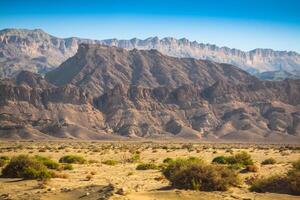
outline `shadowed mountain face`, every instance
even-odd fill
[[[206,87],[213,84],[216,80],[225,81],[232,83],[246,83],[258,81],[258,79],[235,67],[224,64],[220,64],[209,61],[204,61],[187,58],[180,59],[178,58],[165,56],[156,50],[133,50],[129,51],[115,47],[81,44],[77,54],[65,62],[58,68],[46,74],[45,78],[50,82],[56,85],[62,85],[70,83],[92,93],[96,96],[102,95],[106,89],[112,89],[116,84],[129,85],[137,85],[143,87],[148,87],[152,88],[162,86],[166,86],[173,88],[186,84],[198,83],[202,87]]]
[[[94,44],[100,44],[122,48],[129,50],[135,49],[146,50],[155,49],[165,55],[182,58],[192,58],[210,60],[215,62],[232,64],[251,73],[255,74],[259,77],[269,79],[273,77],[280,80],[288,77],[295,78],[299,77],[300,71],[300,55],[294,52],[278,51],[274,51],[270,49],[256,49],[248,52],[244,52],[236,49],[232,49],[225,47],[218,47],[214,45],[191,42],[186,39],[181,39],[167,38],[159,39],[155,37],[142,40],[139,39],[123,40],[110,39],[106,40],[93,40],[77,38],[69,38],[63,39],[52,36],[39,29],[34,30],[16,29],[5,29],[0,32],[0,77],[10,77],[15,75],[20,71],[25,70],[41,74],[43,74],[54,69],[68,58],[74,55],[77,51],[79,44],[83,43]],[[272,76],[265,74],[260,75],[260,72],[268,72],[272,74],[279,70],[285,72],[278,75]]]
[[[134,137],[178,137],[188,139],[270,142],[277,141],[299,142],[300,136],[300,80],[289,80],[272,82],[268,81],[262,81],[231,65],[198,60],[187,58],[177,58],[165,56],[155,50],[126,50],[107,46],[82,44],[75,55],[67,60],[58,68],[46,74],[45,79],[38,75],[27,72],[23,72],[13,79],[3,79],[0,84],[1,89],[0,104],[0,137],[5,138],[35,138],[56,137],[90,139],[98,139],[127,136]]]

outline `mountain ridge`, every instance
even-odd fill
[[[245,70],[254,74],[259,72],[268,71],[275,71],[282,69],[293,74],[300,74],[300,55],[292,51],[276,51],[269,49],[256,49],[246,52],[236,49],[231,49],[227,47],[219,47],[215,45],[205,44],[194,41],[190,41],[184,38],[178,40],[172,37],[168,37],[160,39],[157,37],[152,37],[142,40],[136,38],[129,40],[120,40],[114,39],[98,40],[82,39],[77,37],[61,38],[56,37],[49,34],[40,29],[31,30],[25,29],[5,29],[0,31],[0,76],[5,77],[15,76],[20,70],[28,70],[37,73],[44,74],[48,71],[54,69],[64,61],[75,54],[79,44],[83,43],[94,44],[100,44],[118,47],[128,49],[157,49],[163,54],[175,57],[190,57],[198,59],[204,59],[211,60],[216,62],[233,64]]]
[[[167,56],[156,50],[126,50],[121,48],[92,44],[81,44],[76,54],[44,77],[30,72],[22,72],[14,78],[1,79],[0,88],[2,92],[0,96],[0,138],[30,138],[38,139],[47,137],[56,138],[88,139],[119,138],[181,138],[195,140],[250,142],[289,142],[300,143],[300,80],[268,81],[263,81],[232,65],[215,63],[211,61],[199,60],[191,58],[179,58]],[[64,76],[72,75],[65,80]],[[65,82],[57,81],[61,79]]]

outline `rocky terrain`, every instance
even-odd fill
[[[198,60],[190,58],[178,58],[166,56],[156,50],[126,50],[119,48],[93,44],[81,44],[76,54],[64,62],[56,69],[47,73],[44,78],[40,75],[29,72],[22,72],[14,78],[2,79],[0,83],[0,137],[9,139],[32,138],[40,139],[45,138],[113,139],[118,139],[122,137],[145,138],[175,138],[228,141],[281,142],[299,142],[300,136],[300,80],[268,81],[262,81],[238,68],[228,64],[220,64],[210,61]]]
[[[39,29],[32,30],[20,29],[5,29],[0,31],[0,77],[10,77],[15,75],[22,70],[30,71],[36,73],[43,74],[57,67],[68,58],[74,55],[77,51],[78,45],[82,43],[97,44],[102,44],[111,46],[115,46],[129,50],[136,48],[137,49],[146,50],[155,49],[166,55],[183,58],[186,57],[209,60],[216,62],[232,64],[260,77],[268,79],[272,78],[281,80],[287,77],[296,78],[300,76],[300,55],[294,52],[276,51],[269,49],[256,49],[248,52],[244,52],[240,50],[223,47],[218,47],[214,45],[198,43],[196,41],[192,42],[186,39],[165,38],[161,39],[155,37],[142,40],[138,39],[124,40],[111,39],[105,40],[93,40],[77,38],[67,38],[63,39],[52,36]],[[261,72],[271,72],[280,70],[284,76],[270,76],[260,75]]]

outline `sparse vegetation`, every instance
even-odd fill
[[[60,164],[54,161],[49,158],[37,155],[35,157],[36,160],[42,163],[49,169],[59,169],[60,166],[58,165]]]
[[[2,167],[8,163],[9,161],[9,157],[7,156],[0,156],[0,167]]]
[[[267,158],[269,159],[265,159],[264,162],[263,160],[261,164],[264,165],[272,165],[276,163],[276,160],[273,158]]]
[[[210,165],[205,164],[202,160],[198,159],[176,159],[168,164],[168,165],[163,171],[164,176],[170,181],[173,187],[183,189],[188,189],[206,191],[223,191],[227,190],[230,186],[237,185],[239,182],[238,175],[233,171],[227,168],[222,166]]]
[[[8,178],[15,178],[34,179],[38,179],[40,180],[47,179],[51,178],[51,174],[48,170],[46,166],[40,161],[39,161],[33,157],[30,157],[26,155],[19,155],[21,156],[13,157],[9,162],[2,171],[2,176]]]
[[[251,155],[244,151],[243,152],[235,154],[234,156],[219,156],[214,158],[212,162],[212,163],[221,164],[226,164],[231,165],[230,168],[233,169],[237,169],[244,168],[249,165],[253,165],[253,161],[251,157]]]
[[[293,167],[292,169],[288,171],[286,175],[277,175],[265,178],[261,178],[254,181],[251,185],[250,189],[251,191],[260,192],[268,192],[281,193],[285,193],[297,195],[300,195],[300,167],[299,169],[300,164],[300,160],[297,161],[293,163]]]
[[[62,167],[63,170],[73,170],[74,168],[72,164],[68,163],[67,164],[63,164]]]
[[[82,156],[76,155],[68,155],[61,157],[59,160],[60,163],[64,163],[77,164],[82,164],[86,163],[86,161]]]
[[[247,165],[245,169],[247,172],[258,172],[258,167],[255,165]]]
[[[139,164],[136,168],[136,170],[154,170],[159,169],[159,167],[153,163],[143,163]]]
[[[103,164],[108,165],[114,166],[118,164],[119,162],[115,160],[106,160],[102,162]]]

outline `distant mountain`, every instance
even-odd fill
[[[293,75],[295,71],[300,71],[300,55],[295,52],[277,51],[269,49],[257,49],[247,52],[235,49],[231,49],[226,47],[218,47],[214,45],[198,43],[196,41],[192,42],[186,39],[182,39],[166,38],[160,39],[156,37],[150,38],[143,40],[138,39],[124,40],[111,39],[105,40],[92,40],[73,37],[63,39],[52,36],[39,29],[32,30],[20,29],[5,29],[0,31],[0,77],[10,77],[16,74],[22,70],[26,70],[41,74],[44,74],[60,65],[64,61],[75,54],[79,44],[83,43],[92,44],[101,44],[123,48],[130,50],[136,48],[142,50],[146,50],[155,49],[166,55],[183,58],[187,57],[199,59],[210,60],[215,62],[226,63],[234,65],[253,74],[258,74],[267,71],[277,71],[281,69]]]
[[[57,68],[47,73],[44,78],[40,75],[29,72],[21,72],[14,78],[1,79],[0,84],[0,138],[19,139],[63,138],[84,139],[108,139],[124,137],[155,138],[180,138],[196,140],[206,140],[258,142],[291,142],[300,143],[300,80],[268,81],[263,81],[234,66],[190,58],[179,58],[166,56],[156,50],[132,50],[128,51],[120,48],[93,44],[81,44],[76,54],[68,59]]]
[[[283,80],[287,78],[292,79],[300,79],[300,71],[286,72],[288,71],[282,70],[277,70],[275,71],[268,71],[255,74],[258,78],[265,80]]]

